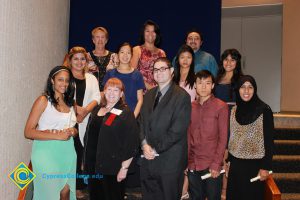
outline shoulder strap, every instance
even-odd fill
[[[90,53],[91,57],[95,64],[99,67],[101,65],[96,57],[93,53],[92,50]]]

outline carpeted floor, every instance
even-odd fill
[[[278,187],[282,194],[282,200],[300,200],[300,128],[290,129],[292,128],[277,128],[275,134],[275,150],[273,160],[273,170],[274,172],[273,177]]]

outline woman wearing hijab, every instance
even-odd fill
[[[231,111],[230,124],[230,136],[228,148],[229,154],[228,160],[230,163],[228,178],[227,195],[226,199],[235,200],[254,200],[252,199],[261,200],[264,198],[264,191],[265,181],[269,175],[269,171],[271,168],[274,142],[273,144],[273,134],[274,130],[273,115],[271,108],[257,96],[257,86],[255,80],[252,76],[246,75],[241,77],[237,83],[236,106],[233,107]],[[259,175],[260,176],[260,180],[251,183],[250,179]]]

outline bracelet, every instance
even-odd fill
[[[128,167],[122,166],[121,165],[121,169],[124,170],[128,170]]]

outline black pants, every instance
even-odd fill
[[[231,157],[230,167],[229,170],[227,188],[226,199],[233,200],[241,200],[239,199],[246,200],[263,200],[264,198],[265,181],[257,181],[250,183],[250,179],[258,175],[262,160],[258,159],[239,159],[232,156]]]
[[[131,188],[140,187],[140,168],[139,159],[141,159],[140,156],[142,154],[137,154],[133,159],[131,163],[129,168],[129,172],[127,174],[127,178],[125,180],[125,187],[127,188]]]
[[[89,198],[91,200],[104,200],[105,198],[103,188],[103,180],[99,179],[91,178],[88,180],[88,184]]]
[[[210,172],[209,171],[207,168],[207,170],[197,171],[192,171],[194,172],[188,171],[189,191],[191,200],[205,200],[206,198],[209,200],[220,200],[221,196],[222,182],[222,175],[216,178],[208,178],[204,180],[201,179],[201,175],[202,176],[206,174]]]
[[[143,200],[180,200],[183,184],[184,175],[181,170],[177,172],[171,173],[166,174],[166,173],[155,172],[151,172],[147,167],[141,166],[141,174],[140,172],[141,180],[141,184]]]
[[[80,141],[79,135],[75,137],[74,138],[74,144],[77,155],[77,164],[76,173],[80,175],[84,174],[83,173],[81,168],[82,164],[83,153],[84,149]],[[82,190],[87,186],[84,184],[84,180],[81,178],[77,178],[76,181],[76,190]]]
[[[123,200],[124,198],[125,192],[125,188],[124,181],[120,182],[117,182],[117,176],[115,175],[103,175],[101,179],[90,178],[88,181],[89,199],[92,200]]]

